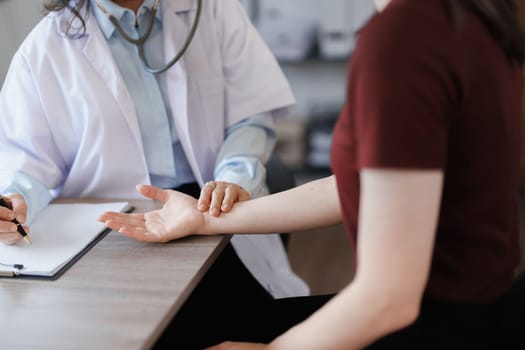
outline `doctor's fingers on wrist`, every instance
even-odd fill
[[[249,200],[251,197],[250,193],[242,187],[240,186],[238,186],[238,192],[237,190],[238,196],[237,202],[238,201],[242,201]]]
[[[249,198],[249,194],[241,187],[235,184],[230,184],[226,187],[224,199],[223,199],[221,208],[223,212],[229,212],[232,208],[235,202],[241,201]],[[247,198],[246,197],[247,194]]]
[[[216,186],[215,181],[208,181],[202,186],[198,202],[198,209],[201,211],[205,211],[209,209],[210,201],[211,203],[212,192],[214,191],[215,187]]]
[[[222,210],[227,193],[229,188],[231,189],[232,184],[226,182],[218,181],[214,190],[212,194],[212,197],[210,205],[210,211],[211,215],[215,216],[219,216]]]

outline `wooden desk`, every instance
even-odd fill
[[[0,349],[147,349],[151,347],[229,240],[228,236],[192,237],[166,244],[146,244],[135,241],[112,231],[68,270],[56,281],[13,279],[0,279]],[[139,211],[151,210],[152,202],[132,202]]]

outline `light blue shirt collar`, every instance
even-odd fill
[[[135,13],[129,9],[121,6],[110,0],[98,0],[112,16],[116,18],[120,22],[127,22],[131,25],[135,19]],[[98,7],[95,0],[90,0],[90,6],[96,18],[100,28],[106,39],[110,38],[116,30],[114,26],[109,19]],[[144,0],[138,11],[139,18],[144,13],[151,11],[155,0]],[[161,12],[162,2],[160,2],[156,15],[156,20],[162,23],[162,19]]]

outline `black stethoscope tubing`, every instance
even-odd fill
[[[191,30],[182,47],[178,54],[162,68],[152,68],[149,64],[144,51],[144,44],[150,36],[153,26],[157,10],[160,0],[156,0],[150,13],[148,26],[144,34],[136,39],[129,36],[123,29],[116,18],[107,12],[107,11],[97,0],[96,3],[100,10],[105,14],[115,27],[115,28],[124,39],[137,47],[139,57],[147,71],[154,74],[159,74],[164,72],[170,68],[180,60],[188,48],[193,39],[200,20],[202,8],[202,0],[197,0],[197,10]]]

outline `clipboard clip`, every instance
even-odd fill
[[[0,263],[0,266],[11,268],[13,268],[13,270],[11,271],[1,271],[0,269],[0,276],[14,277],[15,276],[19,275],[20,271],[21,270],[25,267],[24,266],[23,264],[8,264]]]

